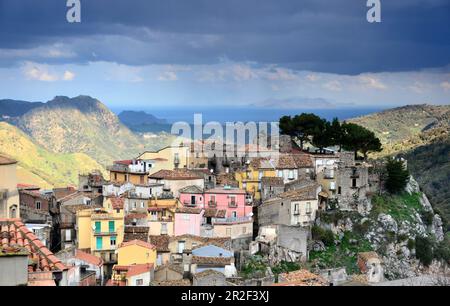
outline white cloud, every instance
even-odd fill
[[[308,74],[306,77],[309,81],[314,82],[320,79],[320,77],[318,75],[314,74]]]
[[[41,65],[29,62],[24,65],[23,70],[24,73],[27,79],[31,80],[35,80],[49,82],[53,82],[58,80],[58,76],[55,74],[48,71],[48,67]]]
[[[166,71],[159,75],[158,80],[161,81],[174,81],[178,80],[178,78],[177,74],[173,71]]]
[[[75,77],[75,73],[72,72],[67,70],[68,71],[65,71],[63,76],[63,80],[68,81],[70,81],[74,79]]]
[[[258,77],[257,73],[250,67],[246,65],[242,65],[238,64],[233,66],[231,69],[234,80],[239,81],[244,81],[248,80],[255,79]]]
[[[368,75],[361,75],[359,78],[359,80],[366,88],[383,90],[387,88],[388,87],[384,84],[378,79],[372,76]]]
[[[449,81],[445,81],[441,83],[440,86],[446,91],[450,91],[450,83]]]
[[[331,91],[342,91],[342,86],[340,82],[336,80],[328,82],[323,85],[323,88],[327,89]]]

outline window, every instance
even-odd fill
[[[277,177],[283,177],[283,171],[281,170],[277,170]]]
[[[109,221],[109,232],[115,232],[115,221]]]
[[[227,236],[231,237],[231,228],[226,228],[226,236]]]
[[[233,217],[231,218],[236,218],[237,216],[237,212],[235,211],[233,211],[231,215]]]
[[[338,194],[341,195],[341,186],[339,186],[338,189]]]
[[[178,244],[178,253],[183,253],[183,252],[185,248],[185,241],[179,241]]]
[[[259,171],[258,175],[258,179],[261,180],[263,176],[263,171]]]
[[[116,246],[116,237],[114,236],[113,235],[110,239],[110,245],[112,246]]]
[[[184,214],[183,216],[183,220],[188,221],[190,221],[190,216],[188,214]]]
[[[299,205],[300,204],[296,203],[294,205],[294,214],[299,214]]]
[[[293,170],[289,170],[289,174],[288,179],[293,180],[294,178],[294,171]]]
[[[307,202],[306,205],[306,212],[307,214],[311,214],[312,210],[311,206],[311,202]]]
[[[135,202],[133,202],[133,208],[136,209],[137,207],[137,203]]]
[[[143,279],[136,279],[136,286],[143,286]]]
[[[128,176],[129,175],[125,174],[124,179],[127,183],[128,180]]]
[[[97,250],[101,250],[103,248],[102,243],[102,238],[104,237],[96,237],[96,248]]]
[[[95,224],[95,231],[96,233],[100,233],[101,231],[101,223],[100,221],[96,221]]]
[[[117,173],[114,173],[114,180],[117,181]]]
[[[90,206],[91,204],[91,200],[86,200],[86,205]]]
[[[356,178],[353,178],[352,181],[352,187],[357,187]]]
[[[70,229],[66,229],[65,232],[65,241],[71,241],[71,231]]]
[[[141,203],[141,208],[144,208],[145,206],[143,200]]]
[[[140,184],[144,184],[144,176],[140,176]]]
[[[167,233],[167,223],[161,223],[161,235],[166,235]]]
[[[36,201],[36,209],[39,209],[40,211],[41,207],[41,202],[40,201]]]

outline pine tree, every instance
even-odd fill
[[[395,159],[389,159],[386,165],[386,170],[387,178],[385,184],[386,189],[391,193],[397,193],[402,192],[405,188],[409,179],[409,171],[405,167],[403,161]]]

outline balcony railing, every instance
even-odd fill
[[[233,202],[229,202],[228,205],[230,208],[236,208],[237,207],[237,203],[232,201]]]
[[[183,203],[184,206],[191,207],[196,207],[197,203],[192,203],[192,202],[188,200],[184,200]]]
[[[217,207],[217,202],[215,201],[209,201],[208,204],[208,206],[212,208]]]
[[[253,220],[251,216],[246,216],[244,217],[237,217],[219,218],[214,218],[212,219],[212,223],[231,224],[236,223],[249,222]]]
[[[117,232],[115,231],[102,232],[100,231],[94,231],[94,236],[117,236]]]

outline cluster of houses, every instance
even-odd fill
[[[217,156],[203,156],[194,153],[193,146],[180,145],[168,147],[155,152],[146,152],[133,159],[116,161],[107,170],[107,174],[96,171],[79,175],[79,186],[49,189],[17,183],[15,161],[7,157],[0,156],[0,275],[15,273],[13,277],[0,277],[0,285],[57,285],[86,286],[95,285],[118,286],[165,286],[270,284],[273,280],[249,282],[241,278],[239,272],[247,257],[257,253],[268,256],[270,262],[276,264],[282,261],[307,261],[311,227],[320,211],[334,209],[364,211],[370,203],[368,196],[374,187],[369,176],[369,164],[355,160],[353,152],[316,152],[301,150],[288,138],[282,137],[275,148],[277,158],[262,154],[255,157]],[[304,283],[306,278],[322,285],[326,283],[323,278],[305,271],[299,271],[297,282]],[[285,282],[292,283],[293,275]],[[247,151],[254,148],[247,146]]]

